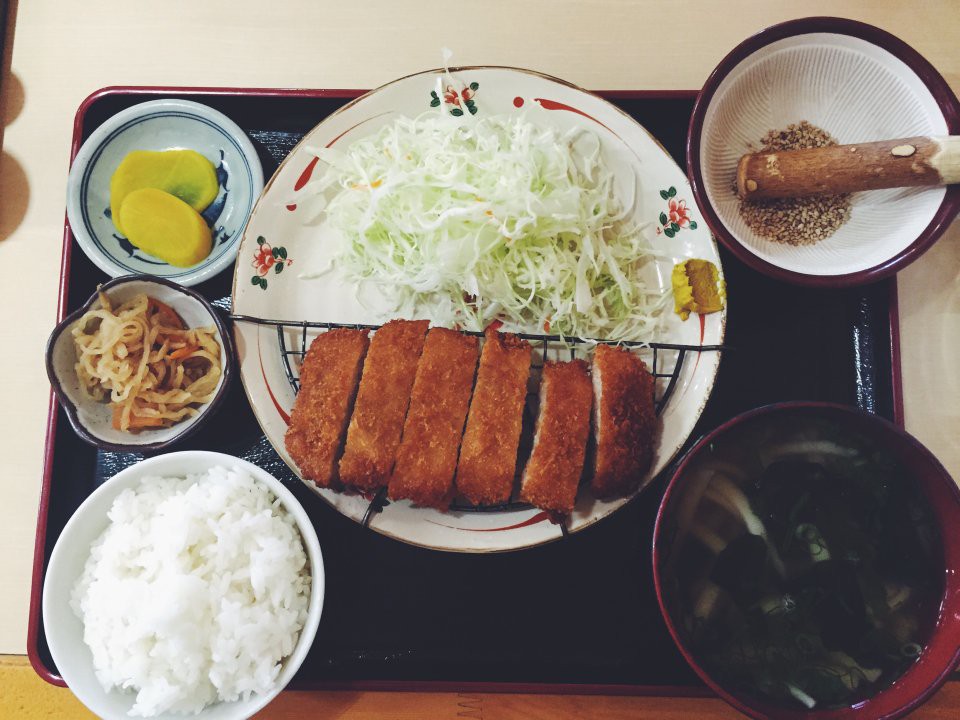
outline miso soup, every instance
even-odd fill
[[[926,499],[891,452],[837,422],[800,412],[746,421],[701,453],[685,474],[682,494],[676,497],[664,576],[672,579],[664,588],[678,630],[702,667],[724,688],[783,706],[819,709],[852,705],[888,687],[917,661],[933,629],[943,594],[943,551],[937,523]]]

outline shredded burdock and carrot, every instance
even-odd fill
[[[222,373],[220,345],[216,339],[214,327],[188,328],[180,317],[170,306],[140,293],[114,309],[108,296],[101,292],[99,307],[84,314],[71,330],[78,359],[75,367],[82,392],[92,399],[109,402],[112,407],[112,424],[114,429],[133,432],[148,428],[167,427],[198,413],[197,405],[209,402],[215,394]]]

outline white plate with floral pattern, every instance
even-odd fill
[[[305,148],[344,145],[373,133],[400,116],[417,116],[429,109],[464,117],[524,112],[534,123],[554,125],[563,130],[583,125],[599,137],[604,160],[620,179],[633,173],[639,182],[632,216],[644,229],[657,257],[653,273],[663,292],[671,294],[670,275],[674,264],[690,258],[708,259],[720,267],[717,247],[694,204],[685,174],[651,135],[630,116],[599,97],[560,80],[529,71],[499,67],[468,67],[422,72],[391,82],[348,104],[319,123],[290,154],[267,185],[249,221],[242,240],[234,278],[233,313],[272,320],[380,324],[387,318],[373,316],[357,299],[357,287],[333,271],[311,279],[300,276],[327,265],[324,250],[331,237],[324,220],[309,225],[290,197],[309,180],[319,161]],[[492,512],[450,511],[445,513],[411,506],[408,501],[390,502],[379,512],[368,514],[369,498],[322,489],[305,483],[341,513],[385,535],[423,547],[462,552],[499,552],[533,546],[561,538],[564,530],[545,513],[523,505]],[[283,445],[295,393],[288,380],[276,327],[237,321],[235,330],[242,380],[254,413],[275,450],[296,473],[296,466]],[[680,370],[673,391],[661,414],[662,427],[652,467],[644,486],[671,461],[692,431],[712,390],[719,363],[719,352],[690,353]],[[726,311],[683,320],[666,308],[658,341],[688,345],[719,345],[723,341]],[[597,501],[582,487],[574,512],[566,521],[566,532],[576,532],[611,514],[631,498]],[[300,342],[300,330],[288,331],[287,344],[296,349]],[[623,182],[621,202],[629,206],[629,182]]]

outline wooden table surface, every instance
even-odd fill
[[[44,343],[55,319],[65,193],[73,115],[80,102],[96,88],[119,84],[273,87],[372,87],[403,75],[439,65],[441,47],[452,48],[455,64],[500,64],[534,68],[592,89],[697,89],[722,56],[745,37],[773,23],[803,15],[840,15],[879,25],[912,45],[939,69],[956,92],[960,90],[960,1],[925,1],[749,0],[655,2],[651,0],[479,0],[443,3],[426,0],[168,0],[159,3],[146,0],[10,1],[0,89],[0,269],[0,307],[14,311],[0,327],[0,376],[6,402],[0,421],[3,468],[0,484],[0,653],[24,654],[35,518],[39,491],[48,388],[42,362]],[[899,276],[906,427],[932,449],[956,478],[960,476],[960,377],[953,360],[960,348],[960,224],[955,224],[932,250]],[[327,717],[570,717],[671,716],[688,712],[701,717],[727,717],[733,713],[717,700],[690,700],[492,696],[474,700],[460,696],[388,696],[370,693],[332,693],[310,698],[310,708]],[[960,692],[950,687],[926,711],[931,717],[960,712]],[[266,715],[291,718],[297,694],[289,692]]]

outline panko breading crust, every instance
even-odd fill
[[[626,349],[599,344],[593,357],[593,374],[595,393],[595,461],[591,487],[594,495],[599,498],[628,494],[635,490],[651,466],[656,418],[654,399],[654,378],[637,355]]]
[[[588,365],[582,359],[564,363],[546,362],[543,369],[540,392],[540,406],[533,449],[524,471],[521,486],[520,498],[539,508],[565,514],[572,512],[585,461],[586,448],[589,435],[593,393]]]
[[[336,461],[341,448],[357,389],[361,367],[369,345],[368,330],[334,329],[317,336],[312,342],[304,358],[300,372],[301,388],[294,405],[285,439],[286,448],[304,476],[321,487],[333,487],[339,485]]]
[[[389,496],[393,499],[409,499],[418,505],[445,509],[452,499],[454,474],[466,416],[468,411],[478,359],[478,338],[443,328],[434,328],[428,334],[417,370],[402,438],[388,487]]]
[[[345,450],[339,465],[340,478],[343,484],[370,493],[386,485],[395,460],[410,399],[411,392],[429,321],[394,320],[385,324],[374,333],[365,362],[354,409],[349,425]]]
[[[462,442],[456,477],[456,488],[473,504],[495,504],[507,502],[511,495],[516,472],[518,447],[520,439],[532,350],[529,343],[512,334],[503,334],[489,328],[485,333],[485,343],[481,354],[478,372]]]

